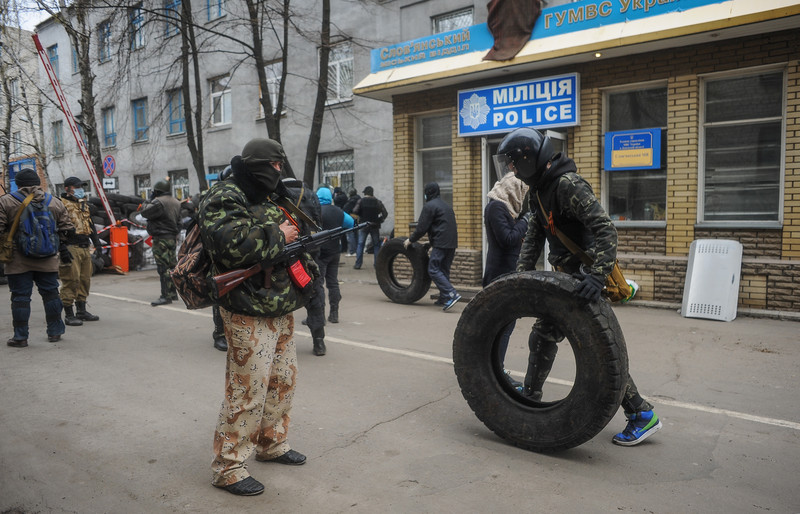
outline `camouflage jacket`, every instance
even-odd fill
[[[268,200],[258,204],[249,203],[243,191],[231,180],[216,183],[201,200],[198,213],[198,222],[204,247],[212,261],[212,273],[216,275],[230,270],[246,268],[258,263],[273,259],[283,251],[286,239],[279,226],[285,219],[284,213]],[[285,266],[275,267],[272,271],[269,287],[264,287],[265,273],[260,273],[252,277],[218,300],[219,305],[232,312],[253,316],[276,317],[284,315],[304,306],[308,300],[291,281]],[[306,254],[301,260],[309,273],[315,276],[320,275],[311,257]]]
[[[594,194],[590,185],[574,171],[568,171],[559,175],[550,183],[541,187],[539,193],[545,212],[540,208],[535,191],[531,191],[530,205],[534,213],[534,219],[529,225],[522,247],[517,265],[517,271],[533,270],[547,239],[550,249],[549,260],[552,265],[570,273],[578,270],[580,263],[579,258],[571,253],[549,227],[552,215],[552,224],[564,233],[594,260],[591,270],[592,274],[605,278],[612,270],[616,260],[617,246],[617,231],[608,215]]]

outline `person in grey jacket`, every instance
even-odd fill
[[[424,192],[425,204],[417,222],[416,231],[403,243],[406,248],[427,234],[432,248],[427,272],[441,293],[436,303],[443,306],[443,310],[447,311],[461,299],[461,295],[456,292],[449,279],[451,266],[453,261],[458,243],[457,223],[453,209],[440,198],[440,187],[435,181],[425,185]]]
[[[165,180],[154,183],[150,201],[143,203],[141,215],[148,220],[147,230],[153,239],[152,251],[156,263],[161,285],[161,294],[158,300],[151,302],[152,307],[169,304],[178,299],[176,290],[170,276],[170,270],[177,265],[176,240],[181,228],[180,216],[181,206],[180,202],[171,195],[169,183]]]

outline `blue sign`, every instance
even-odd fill
[[[627,131],[607,132],[605,136],[604,169],[608,171],[623,170],[661,169],[661,129],[655,128],[653,129],[643,129]]]
[[[600,27],[675,12],[679,12],[711,4],[723,3],[728,0],[586,0],[544,9],[536,22],[530,39],[538,39]],[[495,43],[486,23],[371,50],[371,73],[376,73],[383,70],[480,51],[488,51]]]
[[[531,127],[539,129],[574,126],[579,124],[579,74],[574,73],[565,75],[549,77],[482,88],[458,91],[459,124],[458,133],[459,137],[501,133],[505,133],[520,127]]]

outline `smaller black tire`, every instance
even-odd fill
[[[414,243],[407,249],[403,247],[403,238],[395,238],[388,241],[381,247],[376,260],[376,277],[383,292],[392,302],[403,304],[411,304],[422,298],[430,288],[431,280],[427,270],[428,266],[428,245]],[[394,266],[395,261],[401,254],[410,261],[412,269],[412,276],[409,285],[402,284],[395,275]]]

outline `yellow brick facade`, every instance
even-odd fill
[[[578,72],[581,78],[580,105],[580,125],[567,129],[568,153],[575,161],[581,174],[602,197],[603,95],[608,88],[659,82],[667,87],[666,178],[666,222],[663,228],[620,228],[620,259],[629,276],[643,285],[640,298],[673,303],[680,303],[690,244],[697,238],[737,239],[745,246],[739,302],[741,307],[777,310],[800,311],[800,65],[799,61],[800,31],[787,31],[583,64],[572,67],[544,70],[536,75],[541,77]],[[698,225],[698,197],[700,191],[700,121],[702,81],[705,75],[762,66],[782,67],[786,70],[786,118],[782,227],[773,229],[715,229]],[[415,219],[413,189],[423,185],[414,183],[415,155],[414,134],[416,117],[434,112],[447,112],[452,116],[453,136],[452,158],[454,208],[459,226],[459,252],[480,253],[482,242],[482,188],[481,137],[458,138],[457,90],[514,82],[535,77],[509,74],[503,81],[464,82],[457,86],[395,96],[393,100],[395,139],[395,203],[398,234],[402,234]],[[453,277],[456,283],[475,285],[475,272],[466,277]],[[475,265],[479,282],[481,264],[479,258]],[[638,241],[647,240],[644,250]]]

